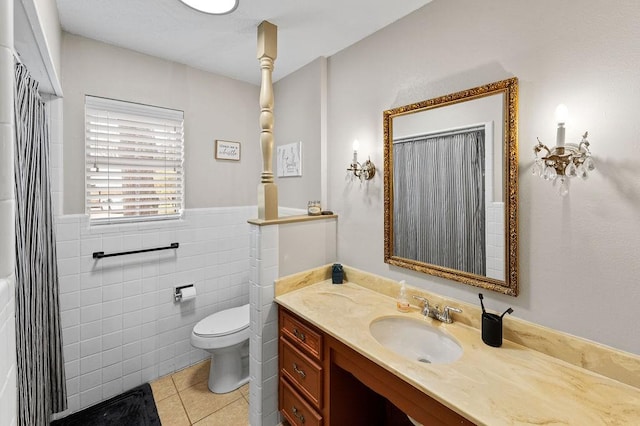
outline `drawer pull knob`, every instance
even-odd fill
[[[303,424],[305,423],[305,419],[303,414],[299,412],[299,410],[294,406],[292,406],[292,411],[295,417]]]
[[[303,342],[307,339],[306,338],[305,334],[301,332],[296,328],[295,329],[294,327],[293,332],[295,336],[296,337]]]
[[[296,363],[293,363],[293,370],[303,378],[303,379],[306,378],[306,374],[303,370],[299,369]]]

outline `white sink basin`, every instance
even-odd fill
[[[373,337],[381,344],[387,348],[411,360],[427,363],[436,364],[451,363],[458,359],[463,353],[462,348],[455,339],[439,329],[433,327],[425,321],[410,318],[394,317],[384,317],[373,321],[370,325],[370,331]]]

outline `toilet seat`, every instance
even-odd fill
[[[196,324],[192,331],[190,340],[192,345],[197,348],[208,350],[218,349],[221,350],[236,350],[236,345],[239,345],[248,340],[250,336],[250,306],[247,304],[242,306],[221,311],[208,316]]]
[[[238,307],[228,309],[212,314],[198,322],[193,329],[194,334],[201,337],[211,337],[224,336],[238,332],[249,327],[249,323],[250,313],[249,304]]]

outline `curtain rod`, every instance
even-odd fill
[[[480,124],[476,124],[455,128],[447,129],[439,131],[430,132],[419,134],[411,135],[396,139],[393,140],[393,144],[412,142],[418,140],[422,139],[426,139],[436,137],[441,137],[454,135],[462,133],[466,133],[477,130],[485,129],[489,123],[482,123]]]

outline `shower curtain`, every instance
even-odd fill
[[[66,391],[60,320],[55,238],[49,176],[49,136],[45,105],[38,93],[38,82],[32,79],[24,65],[17,63],[15,67],[15,170],[16,278],[16,305],[15,309],[16,325],[18,402],[18,424],[27,426],[48,425],[52,414],[66,409]]]
[[[403,167],[393,167],[394,221],[394,255],[401,257],[486,276],[484,153],[485,147],[484,130],[474,130],[459,133],[413,137],[394,141],[393,148],[394,163]]]

